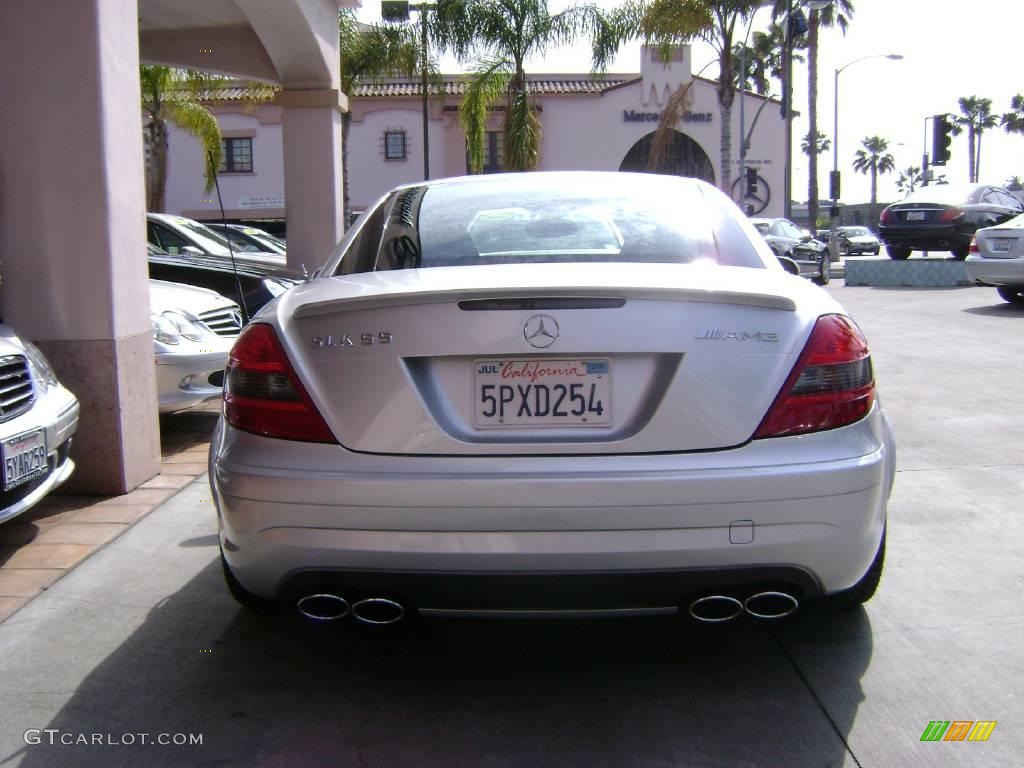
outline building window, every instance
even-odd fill
[[[503,155],[503,131],[488,131],[485,135],[485,149],[483,169],[483,174],[494,173],[499,173],[504,170]]]
[[[386,130],[384,133],[384,155],[386,160],[405,160],[407,152],[406,147],[406,132],[403,130]]]
[[[221,142],[222,155],[221,164],[218,170],[223,173],[253,173],[252,152],[252,138],[224,138]]]

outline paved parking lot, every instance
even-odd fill
[[[1024,602],[1024,529],[1020,515],[1024,443],[1017,383],[1024,380],[1024,308],[1003,304],[991,289],[873,289],[832,286],[828,289],[851,309],[872,342],[882,395],[898,434],[899,472],[890,510],[889,558],[880,593],[866,609],[839,616],[804,610],[783,624],[744,622],[709,628],[672,620],[510,622],[420,621],[382,632],[254,616],[236,609],[220,583],[213,512],[201,477],[0,625],[0,766],[308,766],[1017,766],[1024,751]],[[919,738],[930,720],[998,720],[988,743],[922,743]],[[201,735],[202,744],[144,744],[178,735]]]

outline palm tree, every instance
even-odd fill
[[[409,76],[425,68],[436,77],[436,67],[429,57],[429,51],[424,50],[414,24],[365,25],[357,21],[354,11],[345,9],[339,12],[340,70],[340,89],[351,97],[360,84],[392,76]],[[350,208],[348,162],[348,151],[351,114],[347,111],[342,113],[342,148],[343,204],[347,227]]]
[[[1024,94],[1017,94],[1011,98],[1011,111],[1003,114],[1000,118],[1000,122],[1004,129],[1008,133],[1020,133],[1024,134]]]
[[[806,37],[808,54],[808,118],[809,124],[808,135],[813,136],[818,134],[817,115],[818,66],[819,29],[838,26],[844,35],[854,12],[852,0],[832,0],[831,4],[822,10],[810,9],[808,19],[808,29]],[[813,146],[809,154],[808,171],[808,219],[813,222],[817,220],[818,204],[817,149]],[[776,19],[788,14],[793,0],[776,0],[773,14]]]
[[[460,120],[466,132],[469,170],[473,173],[481,173],[485,157],[486,123],[491,110],[501,98],[505,97],[504,166],[506,170],[531,170],[536,166],[540,141],[540,123],[530,102],[524,65],[528,57],[545,53],[549,47],[570,44],[582,34],[589,34],[598,18],[594,6],[571,7],[557,14],[550,14],[546,0],[449,0],[438,5],[433,21],[434,39],[441,49],[451,51],[463,62],[472,61],[472,71],[460,109]]]
[[[999,118],[991,113],[992,100],[973,95],[966,97],[960,97],[958,102],[962,115],[953,118],[956,125],[967,128],[969,156],[969,181],[977,182],[980,170],[980,157],[981,137],[984,130],[996,127]]]
[[[782,81],[784,77],[786,48],[784,28],[779,24],[771,23],[766,31],[759,30],[752,32],[750,44],[744,47],[743,43],[737,43],[733,49],[733,66],[735,73],[735,83],[738,87],[742,78],[741,65],[741,57],[746,62],[746,80],[760,96],[770,96],[772,92],[771,79]],[[802,36],[794,42],[795,51],[807,47]],[[793,56],[794,61],[803,62],[804,58],[797,52]]]
[[[218,123],[212,111],[200,102],[213,89],[226,82],[224,78],[190,70],[175,69],[164,66],[140,66],[142,111],[149,152],[146,170],[146,197],[147,211],[163,212],[165,207],[168,155],[168,122],[195,136],[201,143],[205,159],[205,192],[209,192],[214,186],[215,175],[221,161],[221,136]]]
[[[922,182],[923,178],[920,167],[912,165],[900,171],[896,184],[898,189],[906,195],[914,191],[917,186]]]
[[[801,149],[805,155],[811,156],[813,151],[814,155],[823,153],[829,150],[831,146],[831,140],[826,137],[823,133],[819,131],[812,149],[810,139],[810,133],[803,137],[801,141]]]
[[[717,99],[721,115],[720,126],[721,134],[719,172],[719,188],[731,196],[732,178],[732,151],[731,112],[736,90],[733,41],[738,24],[748,21],[761,4],[762,0],[629,0],[603,19],[594,46],[594,66],[601,70],[624,40],[637,38],[657,46],[665,55],[671,47],[700,37],[715,50],[719,69],[717,91]],[[691,82],[679,88],[668,100],[652,142],[652,157],[667,146],[683,109]]]
[[[1016,192],[1024,190],[1024,179],[1017,175],[1013,175],[1006,181],[1005,185],[1008,190]]]
[[[894,157],[888,151],[888,141],[878,136],[872,136],[863,138],[862,143],[863,148],[857,150],[853,164],[854,170],[865,174],[870,173],[871,177],[871,188],[870,213],[872,222],[876,219],[877,189],[877,175],[893,171],[895,167]]]

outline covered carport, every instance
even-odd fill
[[[69,486],[81,494],[125,493],[160,471],[159,431],[146,269],[144,163],[138,66],[140,62],[202,69],[281,85],[278,101],[283,110],[285,178],[290,265],[318,263],[342,235],[341,116],[347,101],[339,89],[338,7],[359,6],[359,0],[136,0],[4,0],[0,5],[0,95],[0,317],[45,350],[62,380],[82,401],[81,420],[72,453],[78,468]]]

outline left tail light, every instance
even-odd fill
[[[791,373],[755,434],[754,439],[802,434],[836,428],[856,422],[868,414],[874,401],[875,385],[868,345],[861,331],[847,316],[833,314],[820,317]]]
[[[264,323],[254,323],[246,327],[239,336],[229,355],[226,371],[224,398],[225,417],[229,424],[243,431],[274,438],[307,442],[338,443],[312,402],[295,373],[272,327]]]
[[[977,243],[976,236],[972,236],[968,249],[969,253],[980,253],[979,248]]]
[[[880,224],[887,224],[895,220],[895,215],[889,208],[885,208],[882,212],[880,216]]]

